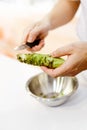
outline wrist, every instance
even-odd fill
[[[47,32],[51,30],[52,29],[51,25],[51,21],[50,21],[49,17],[45,16],[47,17],[45,17],[42,19],[42,23],[45,24],[43,26],[44,28]],[[44,22],[43,23],[43,21],[44,21]]]

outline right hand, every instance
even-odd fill
[[[52,53],[51,56],[53,57],[57,57],[55,58],[63,56],[68,56],[66,61],[59,67],[55,69],[50,69],[46,67],[41,67],[43,71],[52,77],[65,76],[74,76],[85,70],[87,70],[87,42],[79,42],[75,43],[68,45],[64,47],[59,48]]]
[[[28,49],[30,51],[39,51],[44,45],[44,39],[47,35],[49,30],[49,22],[48,22],[45,20],[38,22],[31,27],[27,29],[29,30],[27,31],[25,36],[24,37],[23,43],[27,44],[26,43],[26,42],[30,42],[32,45],[32,41],[33,42],[38,39],[41,39],[39,45],[37,45],[33,47]]]

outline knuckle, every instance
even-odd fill
[[[35,29],[31,31],[30,34],[31,35],[33,36],[34,34],[35,36],[39,34],[39,31]]]

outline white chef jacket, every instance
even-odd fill
[[[78,20],[77,27],[77,33],[81,41],[87,41],[87,0],[81,0],[81,11],[80,16]],[[84,70],[81,74],[86,80],[87,82],[87,69],[85,72]]]
[[[87,41],[87,0],[81,0],[81,13],[78,21],[77,28],[77,33],[81,41]]]

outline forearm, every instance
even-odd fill
[[[71,20],[72,20],[72,19],[74,16],[75,15],[80,3],[79,1],[75,2],[77,1],[65,0],[59,0],[59,1],[54,7],[48,15],[46,16],[50,24],[50,29],[54,29],[67,23]]]

